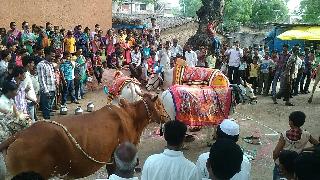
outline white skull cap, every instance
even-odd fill
[[[226,134],[230,136],[234,136],[239,135],[240,129],[239,131],[239,126],[235,121],[234,119],[225,119],[220,125],[220,129]]]

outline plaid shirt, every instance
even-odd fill
[[[51,63],[46,60],[42,60],[37,66],[37,70],[39,81],[40,87],[40,91],[46,93],[50,92],[51,91],[56,91],[56,81],[54,68],[52,63]]]

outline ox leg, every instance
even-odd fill
[[[313,96],[318,85],[320,80],[320,76],[319,78],[320,75],[316,75],[318,76],[316,77],[314,85],[312,90],[311,95],[308,101],[308,103],[312,103],[313,97]]]

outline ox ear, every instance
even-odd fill
[[[153,101],[154,102],[158,99],[158,95],[156,95],[150,99]]]
[[[119,106],[124,108],[128,107],[128,102],[124,99],[120,99],[119,102]]]

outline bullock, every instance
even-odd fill
[[[122,142],[128,141],[136,145],[139,143],[140,137],[143,131],[148,124],[152,122],[160,123],[161,119],[160,113],[157,109],[161,108],[158,98],[145,93],[141,100],[134,103],[128,103],[124,100],[120,100],[120,107],[112,105],[108,105],[97,111],[79,116],[71,116],[60,119],[56,121],[39,121],[28,128],[19,132],[0,144],[1,155],[0,153],[1,179],[4,179],[5,172],[11,176],[17,175],[22,172],[31,171],[39,173],[46,179],[56,176],[70,179],[86,177],[92,174],[98,170],[110,160],[115,149]]]
[[[320,64],[317,68],[316,72],[315,73],[315,83],[314,83],[310,98],[308,99],[308,103],[312,103],[313,97],[313,96],[318,85],[320,81]]]

